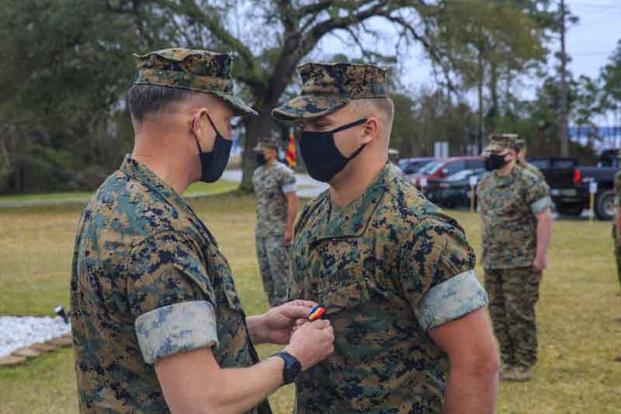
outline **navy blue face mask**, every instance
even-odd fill
[[[198,149],[201,166],[201,174],[200,181],[208,183],[217,181],[222,175],[225,169],[229,159],[232,143],[232,141],[224,138],[218,130],[208,114],[206,114],[208,119],[216,134],[215,142],[212,151],[208,152],[203,152],[200,145],[198,138],[194,135]]]
[[[360,154],[365,147],[364,145],[357,149],[351,156],[347,157],[342,154],[335,145],[334,134],[338,132],[366,123],[366,119],[363,118],[330,131],[321,132],[317,131],[303,131],[300,140],[300,146],[301,154],[309,174],[313,178],[322,182],[328,182],[347,165],[347,163]]]

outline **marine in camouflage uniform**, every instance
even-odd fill
[[[514,135],[516,144],[516,150],[518,153],[518,165],[523,168],[535,175],[543,180],[545,180],[544,176],[540,169],[526,160],[527,154],[527,144],[525,139],[519,138],[517,134],[510,134]],[[509,135],[508,133],[504,135]]]
[[[237,295],[230,269],[213,236],[182,197],[146,167],[128,156],[119,169],[109,177],[97,191],[82,214],[75,243],[71,282],[71,321],[74,344],[80,413],[165,413],[169,411],[154,370],[154,361],[180,352],[209,346],[220,367],[247,367],[259,362],[246,326],[245,315]],[[137,57],[139,74],[136,83],[186,88],[215,94],[228,101],[239,114],[252,110],[231,94],[230,59],[228,55],[182,49],[169,49]],[[249,412],[271,412],[266,401]]]
[[[395,149],[389,148],[388,153],[388,157],[389,163],[395,175],[401,178],[406,178],[404,173],[400,166],[399,165],[399,151]]]
[[[619,222],[621,218],[619,216],[621,212],[621,171],[618,171],[614,178],[614,187],[615,197],[616,213],[614,218],[613,231],[613,238],[615,247],[614,250],[617,266],[617,272],[620,285],[621,287],[621,239],[617,235],[617,227]]]
[[[448,368],[448,357],[426,332],[485,306],[488,298],[474,274],[475,257],[460,226],[421,196],[417,190],[396,175],[388,162],[377,178],[356,201],[342,208],[333,204],[328,190],[306,205],[296,225],[292,256],[291,298],[314,300],[327,307],[327,315],[335,329],[335,354],[301,375],[297,383],[296,413],[405,413],[414,412],[439,413],[442,408]],[[313,118],[334,112],[354,99],[386,97],[385,71],[372,65],[326,64],[309,63],[298,68],[304,87],[301,95],[273,111],[274,118],[285,120]]]
[[[287,223],[288,209],[287,194],[296,193],[296,183],[295,176],[292,170],[277,160],[267,164],[261,165],[254,171],[252,181],[256,198],[256,222],[255,237],[257,256],[264,289],[270,304],[274,306],[284,303],[287,299],[287,287],[289,276],[289,246],[283,239]],[[266,149],[279,150],[279,141],[277,137],[262,137],[254,151],[262,151]]]
[[[501,358],[507,370],[518,368],[524,373],[537,362],[537,343],[535,313],[535,305],[539,297],[539,289],[542,273],[532,270],[537,246],[537,215],[551,208],[552,204],[549,194],[549,188],[544,181],[524,168],[513,167],[509,176],[501,176],[495,171],[486,174],[479,183],[477,190],[482,222],[482,262],[485,272],[485,287],[489,295],[490,301],[489,307],[494,327],[501,349]],[[486,153],[501,152],[515,148],[515,136],[510,134],[498,134],[492,136],[490,145],[485,149]]]

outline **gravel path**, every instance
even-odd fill
[[[66,334],[70,333],[70,325],[66,324],[61,317],[43,317],[21,316],[0,316],[0,358],[10,355],[14,351],[18,349],[28,347],[36,343],[43,343]]]

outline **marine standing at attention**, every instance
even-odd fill
[[[305,206],[295,228],[292,259],[291,298],[315,301],[325,306],[335,333],[335,352],[331,357],[302,374],[297,382],[296,413],[456,413],[494,413],[497,385],[498,356],[486,308],[487,298],[474,273],[475,257],[459,224],[425,199],[414,187],[395,175],[387,158],[394,108],[387,90],[385,70],[373,65],[309,63],[298,67],[303,86],[301,95],[273,110],[273,118],[284,121],[297,121],[303,129],[300,142],[301,155],[309,173],[315,179],[329,183],[330,188]]]

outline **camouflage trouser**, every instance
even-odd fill
[[[270,236],[264,237],[256,236],[256,246],[259,268],[263,282],[263,286],[269,302],[271,306],[277,306],[287,301],[287,290],[289,275],[289,246],[284,246],[282,236]]]
[[[523,268],[499,269],[485,269],[485,285],[489,298],[489,309],[493,324],[495,334],[499,342],[503,364],[511,366],[518,366],[529,368],[535,364],[537,359],[537,339],[535,315],[535,305],[539,297],[539,289],[542,273],[533,271],[531,267]]]
[[[620,286],[621,284],[621,240],[617,240],[614,229],[613,227],[614,248],[614,252],[616,260],[617,266],[617,275],[619,280]]]

